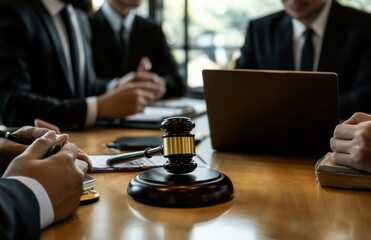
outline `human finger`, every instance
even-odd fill
[[[346,124],[342,123],[344,124],[340,124],[335,127],[334,134],[333,134],[335,138],[349,140],[353,139],[355,135],[357,127],[357,125],[352,125]]]
[[[27,155],[31,159],[42,159],[46,154],[50,152],[50,151],[54,145],[56,140],[56,133],[53,131],[47,131],[44,135],[34,141],[20,156]]]
[[[12,133],[14,134],[21,137],[29,140],[32,141],[40,137],[41,137],[49,131],[48,129],[35,127],[29,126],[25,126],[21,128],[14,132]]]
[[[34,125],[37,127],[51,129],[49,130],[53,130],[58,134],[62,133],[61,132],[58,126],[55,125],[40,119],[35,119],[34,121]]]
[[[150,71],[151,67],[152,69],[152,64],[148,57],[142,57],[139,63],[137,68],[137,72],[145,72]]]
[[[352,160],[352,155],[350,153],[332,152],[331,155],[331,161],[336,164],[345,166],[349,166],[352,164],[350,164]]]
[[[144,111],[144,107],[152,104],[156,101],[156,96],[155,92],[151,92],[146,90],[140,90],[140,96],[138,100],[139,106],[140,104],[143,108]]]
[[[367,121],[371,121],[371,115],[364,113],[360,112],[356,112],[358,113],[353,114],[349,119],[343,122],[345,124],[357,124],[361,122]]]
[[[149,82],[153,84],[153,90],[156,94],[156,98],[158,99],[161,98],[166,91],[166,82],[164,78],[154,73],[148,72],[138,72],[136,78],[138,82]]]
[[[353,146],[353,141],[351,140],[346,140],[333,137],[330,140],[330,146],[332,150],[332,151],[342,153],[349,153],[352,151],[350,151]]]
[[[92,171],[93,170],[93,166],[91,161],[88,155],[89,154],[87,154],[83,151],[79,149],[78,150],[77,155],[77,159],[82,161],[86,163],[89,171]]]
[[[155,96],[156,91],[156,87],[153,83],[149,82],[134,82],[129,84],[131,85],[121,89],[126,92],[130,91],[133,96],[135,95],[136,96],[136,100],[142,104],[147,105],[148,103],[152,103],[156,98],[156,94]]]
[[[84,161],[82,161],[78,159],[75,160],[75,165],[78,170],[85,174],[86,173],[87,173],[88,168],[88,164]]]
[[[164,81],[164,79],[159,77],[156,73],[148,72],[137,72],[136,75],[136,80],[140,82],[140,81],[149,82],[159,85],[162,85]]]
[[[335,163],[336,164],[364,171],[371,172],[371,164],[368,157],[366,158],[361,157],[363,156],[358,156],[359,153],[354,154],[340,153],[335,152],[331,153],[331,161]]]
[[[57,134],[57,138],[55,144],[56,145],[58,145],[62,147],[63,146],[68,142],[69,136],[66,134],[59,134],[58,136]]]
[[[136,81],[132,86],[133,88],[140,89],[144,91],[146,91],[152,94],[154,94],[155,99],[156,99],[156,95],[161,89],[160,85],[151,81]]]
[[[136,73],[134,72],[130,72],[128,73],[123,76],[118,80],[117,87],[122,86],[123,86],[134,81],[135,81],[136,75]]]

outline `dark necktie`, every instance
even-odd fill
[[[73,77],[74,79],[75,91],[81,98],[83,95],[83,90],[81,85],[82,83],[82,79],[80,79],[80,75],[79,56],[79,52],[76,34],[73,23],[72,24],[71,9],[67,5],[60,13],[64,24],[65,26],[68,37],[69,47],[72,69]]]
[[[301,65],[300,69],[303,71],[311,71],[313,70],[314,54],[312,39],[313,31],[311,28],[307,28],[304,33],[305,40],[304,45],[302,50],[301,61]]]
[[[122,68],[125,73],[127,66],[128,51],[128,48],[125,36],[125,27],[123,23],[122,22],[119,34],[120,49],[121,65]]]

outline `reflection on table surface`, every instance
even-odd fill
[[[150,206],[135,201],[126,194],[127,184],[137,173],[95,173],[89,174],[96,178],[96,189],[101,195],[101,199],[96,203],[79,207],[76,214],[72,218],[49,227],[42,232],[42,239],[128,239],[143,240],[164,239],[168,240],[231,239],[365,239],[371,237],[371,193],[366,191],[356,191],[325,188],[320,188],[315,181],[314,166],[318,159],[291,157],[217,152],[211,149],[210,139],[206,139],[197,148],[197,152],[211,167],[227,175],[234,184],[235,195],[233,199],[225,203],[210,206],[194,208],[167,208]],[[70,140],[90,154],[107,154],[115,152],[104,147],[104,143],[109,142],[120,136],[147,135],[161,135],[162,131],[150,130],[118,129],[106,129],[102,128],[70,133]]]

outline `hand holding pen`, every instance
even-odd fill
[[[54,130],[59,136],[61,133],[61,132],[58,126],[55,125],[40,119],[35,119],[34,123],[35,127],[44,128],[51,130]],[[88,167],[88,170],[92,171],[93,169],[92,163],[91,162],[88,156],[85,152],[78,148],[78,150],[77,159],[87,163]],[[58,151],[58,148],[54,150],[55,151],[50,153],[53,154]],[[63,144],[64,145],[59,145],[61,146],[65,145]],[[67,140],[66,142],[68,142]]]
[[[0,137],[11,141],[12,142],[26,146],[31,145],[34,141],[36,139],[47,133],[47,132],[51,130],[41,128],[25,127],[24,127],[14,133],[11,133],[7,131],[1,131],[0,129]],[[57,134],[53,131],[56,136],[56,139],[52,150],[48,151],[50,152],[43,157],[47,157],[52,155],[58,152],[61,148],[68,140],[68,135],[64,134],[56,135]]]
[[[0,166],[0,176],[4,172],[13,159],[23,153],[34,140],[39,138],[46,134],[50,130],[43,128],[38,128],[27,126],[20,129],[12,133],[4,132],[5,131],[0,132],[0,153],[1,157]],[[60,145],[64,144],[67,140],[68,136],[63,135],[56,141],[55,141],[53,146]],[[50,153],[52,151],[52,147],[49,150]]]
[[[47,133],[50,132],[56,136],[53,145],[49,150],[47,154],[44,155],[44,159],[45,158],[54,154],[60,150],[68,141],[68,135],[64,134],[57,134],[53,131],[43,128],[38,128],[27,126],[29,127],[23,127],[13,133],[6,132],[2,131],[0,133],[0,137],[5,138],[2,140],[2,147],[0,151],[2,158],[0,162],[0,173],[2,173],[13,159],[19,155],[27,149],[29,145],[33,143],[36,139],[40,138]],[[86,162],[90,170],[92,169],[92,165],[88,155],[79,149],[78,148],[77,159]]]

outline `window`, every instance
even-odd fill
[[[181,1],[163,0],[163,15],[163,28],[171,46],[176,60],[181,64],[183,76],[186,76],[188,85],[191,88],[202,87],[202,69],[209,68],[233,68],[233,61],[238,55],[239,49],[243,43],[247,24],[249,19],[255,18],[277,10],[281,8],[280,2],[276,0],[262,0],[258,1],[252,0],[185,0]]]

